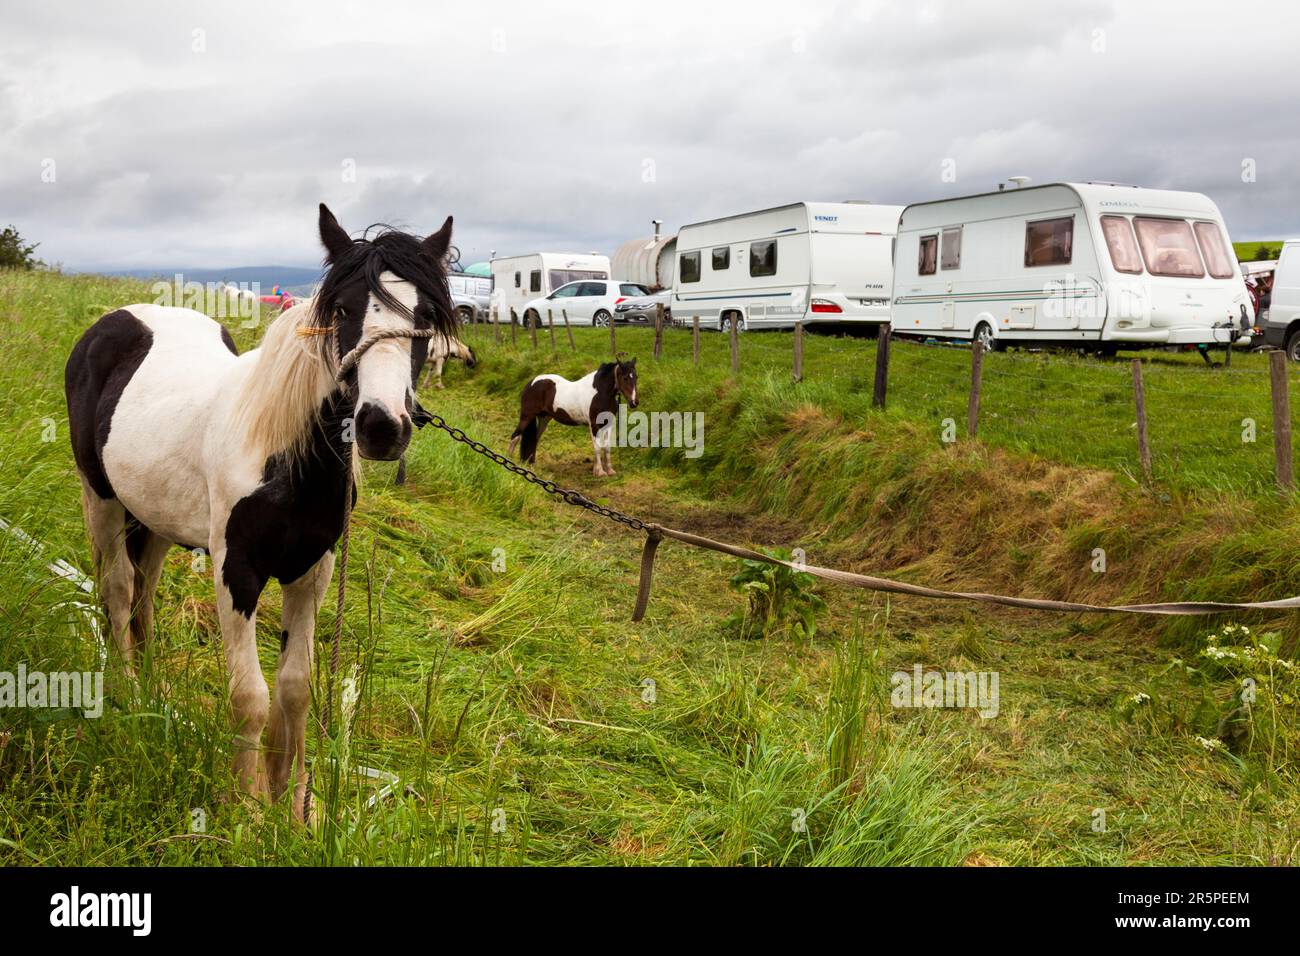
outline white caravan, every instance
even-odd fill
[[[1228,344],[1250,334],[1253,310],[1220,213],[1214,203],[1202,194],[1098,183],[1058,183],[909,205],[903,212],[895,251],[893,331],[939,338],[980,339],[988,350],[1016,343],[1083,348],[1113,355],[1116,350],[1180,344]]]
[[[689,322],[698,315],[703,327],[723,329],[734,320],[739,329],[792,327],[795,322],[830,324],[883,324],[889,320],[892,273],[892,247],[902,207],[857,203],[799,202],[779,207],[687,225],[679,231],[671,310],[676,322]]]
[[[610,278],[610,265],[608,257],[595,254],[555,253],[535,253],[526,255],[491,259],[494,304],[499,310],[499,321],[510,322],[510,309],[514,310],[517,318],[521,319],[524,305],[531,300],[544,296],[573,281],[586,279],[603,280]]]

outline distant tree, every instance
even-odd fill
[[[1268,261],[1275,257],[1272,249],[1269,245],[1260,244],[1257,248],[1253,257],[1254,261]]]
[[[27,244],[11,224],[0,233],[0,268],[10,268],[28,270],[35,269],[40,263],[33,254],[39,243]]]

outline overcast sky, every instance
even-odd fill
[[[70,269],[317,264],[316,203],[326,201],[350,231],[382,219],[425,233],[453,213],[464,262],[541,249],[610,252],[623,240],[649,234],[652,217],[672,231],[685,222],[793,201],[860,199],[898,203],[987,190],[1006,177],[1109,180],[1206,192],[1218,203],[1236,240],[1300,235],[1300,4],[1276,2],[890,2],[709,4],[701,2],[504,3],[244,2],[21,3],[0,0],[0,220],[41,243],[40,256]]]

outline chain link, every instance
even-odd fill
[[[569,505],[576,506],[625,525],[637,531],[646,531],[650,526],[640,519],[597,504],[577,490],[562,488],[553,481],[542,477],[470,437],[461,429],[448,425],[441,416],[429,412],[429,423],[448,434],[453,440],[466,445],[479,454],[491,460],[506,469],[543,489],[544,491]]]

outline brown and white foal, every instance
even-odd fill
[[[632,358],[603,364],[597,369],[577,381],[570,381],[556,374],[543,374],[532,379],[522,392],[519,422],[511,437],[509,451],[512,456],[522,438],[521,461],[534,463],[538,443],[547,424],[553,419],[565,425],[585,425],[589,428],[595,453],[593,473],[596,477],[614,476],[609,450],[617,423],[618,397],[622,395],[633,410],[638,406],[636,360]]]

